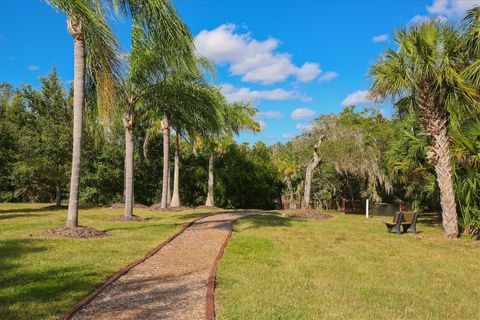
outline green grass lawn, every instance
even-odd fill
[[[425,219],[417,226],[420,234],[405,234],[401,236],[386,233],[382,220],[391,218],[374,217],[367,220],[362,216],[335,214],[333,219],[316,221],[274,216],[254,216],[242,219],[236,223],[233,235],[221,261],[217,275],[216,304],[218,319],[428,319],[480,319],[480,243],[466,240],[447,241],[443,238],[441,229]]]
[[[135,214],[152,219],[147,222],[138,222],[126,223],[109,221],[110,217],[123,213],[122,209],[93,208],[80,210],[80,224],[107,231],[110,236],[105,238],[87,239],[43,238],[40,233],[50,228],[64,225],[66,220],[66,210],[57,210],[53,211],[44,209],[48,204],[5,204],[0,204],[0,319],[54,319],[67,310],[115,272],[142,256],[180,229],[182,225],[207,212],[198,211],[157,212],[146,209],[135,209]]]

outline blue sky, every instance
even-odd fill
[[[392,111],[390,105],[374,105],[368,101],[368,68],[388,45],[392,45],[391,33],[397,28],[420,21],[426,17],[457,20],[465,10],[475,4],[480,5],[480,0],[323,0],[312,1],[294,0],[273,1],[265,0],[210,0],[194,1],[176,0],[175,4],[180,14],[195,36],[198,51],[215,61],[218,67],[218,74],[213,83],[223,86],[223,93],[231,100],[246,100],[255,105],[260,112],[258,117],[264,125],[262,132],[256,135],[244,133],[239,137],[240,141],[252,142],[262,140],[269,144],[279,141],[285,141],[307,129],[310,120],[322,113],[339,112],[345,104],[353,103],[361,106],[375,106],[388,116]],[[71,37],[66,31],[65,16],[55,11],[42,0],[0,0],[0,82],[7,81],[18,87],[21,83],[30,83],[38,87],[38,77],[45,74],[55,65],[65,82],[73,78],[73,45]],[[129,47],[129,23],[115,23],[114,29],[124,46]]]

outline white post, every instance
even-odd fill
[[[366,203],[366,218],[370,217],[369,216],[369,201],[367,198]]]

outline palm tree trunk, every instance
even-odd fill
[[[310,206],[311,183],[314,169],[316,168],[320,161],[320,157],[318,153],[318,148],[323,139],[323,136],[320,136],[318,142],[314,147],[313,157],[307,167],[306,171],[305,180],[304,195],[302,203],[302,208],[307,210]]]
[[[73,140],[72,161],[70,187],[68,212],[66,226],[69,227],[78,227],[78,206],[80,181],[81,161],[81,155],[83,123],[84,86],[85,64],[85,46],[82,32],[80,24],[75,22],[76,21],[68,17],[68,30],[74,39],[74,86],[73,109]]]
[[[176,147],[174,157],[174,173],[173,190],[173,194],[172,199],[170,205],[170,207],[178,207],[180,206],[179,185],[179,140],[178,131],[176,134]]]
[[[168,196],[169,164],[169,146],[170,130],[168,117],[165,112],[162,119],[163,137],[163,170],[162,185],[162,189],[161,208],[167,208],[168,202]]]
[[[433,96],[429,93],[430,91],[427,86],[418,96],[417,101],[421,115],[421,123],[425,128],[427,133],[431,136],[433,145],[431,150],[428,154],[428,159],[434,163],[437,176],[437,181],[440,191],[440,199],[442,211],[442,220],[445,238],[456,238],[458,235],[458,224],[456,208],[456,200],[453,186],[450,141],[448,136],[447,123],[447,115],[442,106],[437,104]]]
[[[215,207],[214,196],[214,158],[213,154],[209,156],[208,169],[208,191],[205,206],[211,207]]]
[[[294,199],[294,192],[291,179],[288,176],[286,179],[287,183],[287,187],[289,195],[289,199],[292,203]]]
[[[456,202],[452,176],[452,169],[450,149],[450,142],[448,138],[446,128],[436,136],[436,147],[434,147],[434,152],[438,155],[438,159],[435,165],[435,170],[437,175],[437,179],[440,191],[440,196],[442,211],[442,218],[445,237],[450,238],[456,238],[458,235],[458,225],[456,207]]]
[[[125,188],[124,192],[125,200],[125,208],[124,215],[128,218],[133,216],[134,192],[134,106],[129,103],[128,108],[128,114],[124,117],[125,137],[125,176],[124,174],[125,182]]]
[[[60,182],[56,182],[56,186],[55,184],[56,189],[56,193],[55,206],[58,208],[62,207],[61,206],[62,195],[61,184]]]
[[[168,170],[168,174],[167,193],[167,206],[168,208],[171,202],[171,193],[172,195],[171,188],[171,170],[169,166]]]

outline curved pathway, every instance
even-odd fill
[[[233,212],[213,215],[196,221],[151,257],[134,267],[127,273],[112,283],[89,303],[77,311],[71,319],[206,319],[207,304],[213,304],[211,288],[207,290],[208,283],[212,281],[216,265],[230,234],[233,222],[239,218],[251,214],[247,212]],[[207,291],[209,296],[211,301],[207,301]]]

